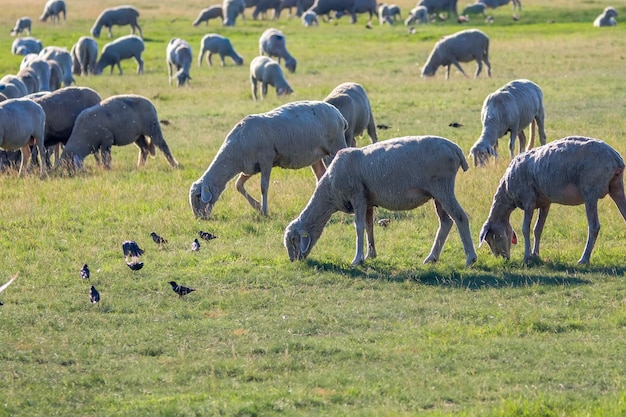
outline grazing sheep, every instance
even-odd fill
[[[16,75],[22,81],[26,88],[27,94],[31,94],[39,92],[39,80],[37,74],[33,68],[29,67],[24,68],[20,69]]]
[[[64,0],[48,0],[44,6],[44,10],[39,20],[45,23],[49,17],[53,23],[55,20],[60,22],[60,15],[62,12],[64,21],[66,20],[66,5]]]
[[[246,5],[244,0],[223,0],[222,6],[224,15],[223,26],[234,26],[237,18],[240,13],[244,19],[244,13]]]
[[[429,22],[428,11],[427,7],[423,6],[418,6],[410,10],[408,18],[404,21],[405,26],[409,26],[413,24],[418,23],[425,24]]]
[[[31,155],[31,150],[30,145],[33,144],[37,147],[40,155],[45,155],[44,142],[45,114],[41,106],[30,99],[24,98],[17,98],[4,101],[0,103],[0,148],[5,150],[12,151],[21,150],[21,161],[18,175],[22,175],[26,163]],[[42,176],[46,174],[46,167],[50,162],[42,160],[40,164],[40,172]]]
[[[219,18],[221,22],[223,19],[223,9],[221,5],[213,5],[200,11],[199,15],[193,23],[194,28],[204,21],[206,27],[210,19],[214,19]]]
[[[356,17],[356,14],[369,13],[369,19],[367,25],[369,27],[374,16],[378,16],[378,6],[375,0],[355,0],[354,11]],[[348,10],[338,10],[335,15],[337,19],[341,18],[344,14],[349,13]],[[352,23],[356,23],[355,19]]]
[[[356,242],[356,253],[351,265],[359,264],[367,258],[375,258],[377,254],[375,246],[373,228],[373,211],[376,206],[391,210],[408,210],[421,206],[433,198],[439,221],[439,227],[430,253],[423,262],[429,263],[438,261],[444,244],[454,221],[459,231],[466,256],[466,266],[473,264],[477,258],[472,241],[468,218],[455,196],[455,180],[459,166],[466,172],[468,165],[460,147],[445,138],[433,136],[408,136],[388,140],[360,148],[348,148],[338,152],[325,175],[320,179],[312,196],[300,215],[285,228],[284,243],[291,261],[306,258],[321,235],[326,224],[336,211],[355,214]],[[368,247],[367,254],[363,254],[364,230],[367,234]]]
[[[497,157],[497,140],[510,131],[509,149],[512,158],[514,154],[515,139],[519,136],[520,142],[520,153],[526,149],[526,137],[523,131],[532,122],[538,126],[541,146],[546,143],[546,136],[544,128],[545,115],[542,90],[538,85],[531,81],[524,79],[518,79],[510,82],[486,97],[484,101],[481,113],[481,120],[483,127],[481,135],[470,150],[470,154],[474,159],[474,165],[484,165],[491,154]],[[531,126],[529,149],[534,146],[535,138],[535,127]]]
[[[256,210],[267,216],[268,210],[267,198],[272,167],[276,166],[288,169],[298,169],[310,165],[318,179],[323,175],[325,169],[321,159],[327,155],[333,155],[346,146],[344,132],[347,126],[346,120],[334,106],[320,101],[299,101],[286,104],[266,113],[250,115],[241,120],[227,135],[223,144],[206,171],[190,188],[190,204],[195,216],[207,220],[216,202],[230,180],[237,175],[236,188]],[[243,185],[256,173],[261,173],[261,182],[262,204],[248,194]]]
[[[390,14],[389,6],[383,3],[379,5],[378,10],[379,24],[382,25],[384,24],[393,25],[394,21]]]
[[[86,36],[81,36],[78,40],[70,52],[72,57],[73,65],[73,73],[78,73],[83,76],[87,76],[90,72],[94,75],[98,56],[98,46],[97,42],[94,38]]]
[[[626,203],[623,180],[624,162],[621,156],[607,144],[597,139],[571,136],[558,140],[516,156],[509,165],[501,180],[493,199],[489,215],[480,232],[480,243],[487,242],[494,255],[510,259],[510,245],[517,243],[517,237],[510,223],[510,215],[517,208],[524,210],[524,216],[522,229],[525,247],[524,254],[524,264],[539,258],[539,248],[541,235],[552,203],[572,206],[585,204],[588,227],[588,234],[585,248],[578,264],[588,264],[600,229],[597,207],[597,201],[608,194],[616,204],[622,216],[626,221]],[[535,208],[540,211],[533,230],[534,242],[532,252],[530,248],[530,226]]]
[[[609,6],[605,8],[603,12],[594,20],[593,27],[603,27],[616,26],[616,22],[615,18],[619,15],[618,14],[615,8]]]
[[[512,1],[510,0],[476,0],[479,2],[485,4],[486,7],[494,9],[498,7],[503,6]],[[513,13],[514,11],[514,14],[517,7],[518,12],[521,12],[521,1],[519,0],[512,0]]]
[[[399,6],[395,4],[391,4],[390,6],[389,4],[389,13],[392,18],[394,21],[394,23],[397,19],[398,21],[402,21],[402,17],[400,8]]]
[[[465,16],[472,15],[481,14],[486,17],[485,11],[487,7],[484,3],[480,2],[476,2],[476,3],[469,5],[465,7],[462,13]]]
[[[104,68],[111,66],[111,75],[116,64],[118,68],[121,76],[123,74],[122,69],[120,64],[121,60],[126,59],[134,58],[137,63],[137,74],[142,74],[144,64],[141,55],[145,48],[143,40],[139,37],[135,35],[126,35],[104,45],[99,59],[96,65],[94,74],[101,74]]]
[[[24,83],[21,78],[16,75],[7,74],[0,79],[0,91],[8,98],[17,98],[22,97],[28,94],[28,88]]]
[[[172,80],[176,78],[178,87],[182,86],[191,79],[189,72],[193,58],[192,50],[189,43],[179,38],[172,38],[169,43],[166,49],[166,59],[168,66],[168,76],[170,85],[172,84]],[[173,68],[176,68],[177,72],[172,76]]]
[[[469,62],[473,60],[477,61],[477,69],[474,78],[478,77],[482,70],[482,61],[487,66],[489,78],[491,75],[491,66],[489,60],[489,37],[481,31],[476,29],[467,29],[441,38],[435,45],[422,70],[421,77],[434,76],[439,66],[447,66],[446,79],[449,79],[451,65],[454,65],[463,75],[467,76],[460,65],[460,62]]]
[[[55,46],[46,46],[39,54],[40,58],[44,60],[52,60],[56,61],[59,65],[62,71],[62,81],[65,86],[69,86],[73,83],[75,83],[72,73],[73,64],[71,55],[69,51],[64,48]]]
[[[80,169],[86,156],[100,149],[104,166],[110,169],[111,159],[111,147],[128,145],[134,142],[139,148],[138,166],[144,166],[149,153],[155,156],[155,146],[160,149],[171,166],[175,168],[179,166],[171,153],[160,128],[157,112],[153,104],[145,97],[129,94],[109,97],[98,104],[87,108],[80,113],[75,121],[73,129],[61,156],[61,161],[71,164]]]
[[[50,72],[49,86],[50,91],[54,91],[62,87],[63,81],[63,76],[64,72],[60,66],[56,61],[52,60],[46,60],[45,62],[48,64]]]
[[[100,15],[97,18],[91,30],[91,35],[95,38],[99,38],[102,28],[103,27],[108,28],[108,34],[109,38],[113,38],[112,27],[114,25],[122,26],[130,24],[133,35],[136,29],[139,33],[139,37],[143,38],[142,29],[138,23],[139,11],[135,8],[131,6],[120,6],[118,7],[108,8],[102,11]]]
[[[286,40],[285,35],[281,31],[274,28],[269,28],[263,32],[259,40],[259,55],[267,55],[270,57],[278,57],[278,63],[280,63],[282,57],[285,61],[285,66],[289,72],[295,73],[297,62],[295,58],[288,53],[286,46]]]
[[[50,66],[47,61],[43,60],[36,54],[29,54],[24,57],[20,65],[20,70],[26,67],[30,67],[34,70],[38,80],[39,84],[38,91],[50,91],[50,78],[51,74],[50,70]]]
[[[315,12],[319,16],[329,15],[331,11],[339,12],[339,17],[340,17],[347,12],[351,17],[351,23],[356,23],[357,19],[356,14],[356,0],[315,0],[312,6],[308,10]]]
[[[33,37],[25,37],[21,38],[18,38],[13,41],[11,50],[13,55],[27,55],[31,53],[38,54],[43,48],[42,42],[40,40]]]
[[[10,34],[11,36],[15,36],[25,32],[30,36],[31,32],[31,23],[32,23],[30,18],[25,16],[18,19],[13,29],[11,29]]]
[[[441,12],[446,12],[448,18],[452,15],[458,18],[458,13],[457,6],[458,0],[422,0],[418,2],[417,6],[426,6],[429,15],[435,15]]]
[[[324,100],[338,109],[347,121],[348,127],[345,132],[346,146],[351,147],[356,147],[356,135],[363,137],[363,133],[366,129],[373,144],[378,141],[376,126],[372,113],[369,99],[366,92],[360,84],[352,82],[347,82],[341,84],[334,88]]]
[[[279,12],[278,12],[280,5],[280,0],[258,0],[255,6],[252,16],[253,20],[257,20],[258,16],[261,15],[265,19],[268,10],[274,10],[273,18],[276,19]]]
[[[281,67],[277,62],[268,57],[262,56],[258,56],[251,61],[250,66],[250,77],[253,99],[257,101],[257,83],[261,82],[261,98],[264,99],[266,97],[268,89],[268,85],[274,86],[276,89],[277,96],[293,94],[293,89],[288,85]]]
[[[209,52],[206,58],[208,64],[212,67],[212,55],[216,53],[219,54],[221,60],[222,66],[225,66],[225,62],[224,57],[228,56],[233,60],[236,65],[242,65],[244,61],[242,57],[235,51],[229,39],[219,34],[212,33],[204,36],[201,41],[201,50],[198,56],[198,66],[202,66],[202,61],[204,56],[207,51]]]
[[[314,12],[309,10],[309,11],[304,12],[301,18],[302,24],[302,25],[306,27],[315,26],[319,26],[319,22],[317,16]]]

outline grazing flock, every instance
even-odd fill
[[[325,99],[290,102],[265,113],[248,115],[234,125],[203,175],[190,186],[189,199],[194,216],[207,220],[229,181],[237,176],[235,188],[254,209],[267,216],[271,168],[299,169],[310,165],[317,180],[316,189],[301,213],[285,228],[284,245],[291,261],[307,258],[333,213],[338,211],[355,214],[356,250],[353,266],[376,256],[373,211],[376,206],[392,210],[410,210],[433,199],[440,225],[425,263],[437,261],[454,222],[459,230],[468,267],[478,260],[471,238],[468,217],[455,196],[455,178],[460,167],[464,172],[470,167],[460,147],[447,139],[435,136],[408,136],[379,141],[369,99],[363,86],[350,81],[337,86]],[[163,137],[156,109],[148,98],[130,94],[102,98],[92,89],[74,86],[74,75],[99,75],[108,67],[122,74],[121,60],[134,58],[140,75],[143,71],[144,40],[137,9],[127,5],[104,10],[97,18],[89,36],[81,36],[70,50],[44,44],[31,35],[31,18],[21,16],[10,33],[15,37],[11,53],[24,56],[18,72],[0,78],[0,164],[17,159],[21,176],[32,165],[38,165],[42,176],[54,168],[80,169],[90,153],[108,169],[111,165],[111,147],[135,143],[139,148],[138,167],[159,149],[173,169],[179,166]],[[530,80],[517,78],[485,97],[481,113],[482,133],[469,152],[475,166],[486,166],[490,157],[497,157],[498,139],[508,134],[511,162],[493,198],[490,213],[480,233],[479,244],[486,242],[493,254],[510,258],[510,246],[518,239],[508,220],[515,207],[524,210],[523,234],[525,242],[524,263],[538,258],[540,238],[551,203],[586,206],[589,238],[579,264],[588,264],[599,229],[597,200],[609,194],[626,220],[623,178],[624,162],[620,155],[601,140],[583,137],[568,137],[546,144],[544,103],[541,87]],[[210,19],[220,19],[224,26],[234,25],[247,7],[255,7],[253,18],[295,7],[307,26],[346,14],[356,23],[358,13],[369,13],[368,28],[373,17],[378,17],[381,25],[403,21],[399,7],[365,0],[317,0],[313,2],[265,1],[224,0],[224,4],[202,10],[192,25],[209,24]],[[271,27],[259,36],[259,55],[250,61],[250,79],[253,100],[257,100],[259,82],[263,99],[271,85],[279,96],[293,93],[282,67],[295,74],[298,60],[287,50],[286,34]],[[422,77],[433,77],[439,67],[446,67],[446,79],[453,65],[467,77],[460,63],[477,62],[475,77],[480,77],[484,63],[490,77],[489,37],[481,31],[469,28],[439,39],[422,69]],[[481,0],[457,13],[457,0],[421,0],[404,21],[404,25],[425,24],[437,18],[474,14],[510,3],[506,0]],[[186,40],[173,37],[165,49],[169,83],[182,87],[191,81],[192,48]],[[237,65],[245,63],[228,38],[214,33],[203,36],[197,62],[212,65],[212,56],[218,53],[223,67],[227,56]],[[49,0],[39,21],[67,19],[64,0]],[[107,42],[98,54],[98,40],[104,27],[112,39],[115,25],[129,25],[133,33]],[[140,249],[125,241],[124,252],[130,269],[140,269]],[[593,24],[597,26],[615,26],[617,11],[608,6]],[[245,182],[260,173],[261,202],[245,190]],[[373,144],[356,149],[356,136],[362,136],[366,130]],[[530,247],[530,223],[536,208],[540,212],[534,228],[534,247]],[[170,282],[180,296],[195,290]],[[97,304],[100,295],[92,285],[91,301]],[[520,0],[512,0],[514,14],[521,12]],[[539,131],[540,147],[534,148],[535,130]],[[523,130],[531,126],[528,144]],[[82,275],[90,278],[86,263]],[[193,250],[201,248],[196,238]],[[519,154],[514,148],[519,139]]]

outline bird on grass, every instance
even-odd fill
[[[218,237],[216,236],[211,233],[203,231],[199,231],[198,234],[201,238],[207,241],[209,241]]]
[[[143,262],[134,262],[128,263],[128,262],[126,263],[129,268],[134,271],[137,271],[143,268],[144,264]]]
[[[88,267],[88,264],[85,263],[82,267],[80,271],[80,274],[81,278],[86,279],[90,279],[90,271]]]
[[[181,297],[192,292],[197,290],[195,288],[191,288],[180,285],[178,285],[175,281],[171,281],[168,283],[172,286],[172,290],[178,294],[180,298]]]
[[[387,218],[383,218],[378,221],[379,226],[383,227],[387,227],[389,225],[390,221],[391,220]]]
[[[192,243],[191,248],[192,251],[199,251],[200,249],[200,244],[197,238],[196,237]]]
[[[164,238],[160,236],[155,232],[151,232],[151,234],[150,234],[154,242],[160,246],[167,243],[167,240]]]
[[[137,262],[139,256],[141,256],[144,252],[138,245],[135,241],[130,240],[123,242],[122,246],[124,255],[128,264],[129,258],[130,256],[133,262]]]
[[[92,304],[96,304],[99,303],[100,299],[100,295],[98,291],[96,290],[95,286],[92,285],[89,291],[89,297],[90,301]]]
[[[453,122],[449,124],[449,127],[458,128],[462,127],[464,125],[462,124],[457,122]]]

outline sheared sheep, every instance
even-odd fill
[[[319,26],[319,22],[317,16],[315,12],[309,10],[309,11],[304,12],[301,18],[302,24],[302,25],[306,27],[315,26]]]
[[[25,166],[31,155],[31,150],[30,145],[35,145],[39,151],[39,155],[45,155],[44,143],[45,115],[44,111],[40,105],[29,99],[25,98],[17,98],[4,101],[0,103],[0,148],[9,151],[21,150],[21,161],[18,175],[22,176]],[[42,159],[40,166],[40,173],[42,176],[46,174],[46,168],[49,162]]]
[[[531,81],[524,79],[520,79],[509,82],[485,98],[481,112],[481,121],[483,125],[481,135],[470,150],[470,154],[474,159],[474,165],[484,165],[490,155],[497,156],[496,147],[499,138],[510,132],[509,150],[512,159],[514,153],[515,140],[519,135],[520,143],[520,152],[533,148],[535,140],[535,123],[538,127],[541,146],[546,143],[546,136],[544,128],[545,114],[542,90],[538,85]],[[532,123],[529,143],[526,149],[526,137],[523,130]]]
[[[71,164],[80,169],[86,156],[96,152],[100,149],[104,166],[110,169],[111,161],[111,147],[128,145],[134,142],[139,148],[138,166],[144,166],[149,153],[155,156],[155,146],[161,150],[170,165],[175,168],[179,166],[171,153],[160,128],[157,112],[153,104],[146,97],[129,94],[109,97],[98,104],[85,109],[76,118],[73,129],[61,156],[61,162]]]
[[[417,6],[411,10],[407,18],[404,23],[406,27],[416,23],[426,24],[429,22],[428,11],[427,6]]]
[[[170,86],[172,83],[172,79],[176,78],[178,87],[182,86],[191,79],[189,72],[193,58],[192,49],[188,42],[179,38],[172,38],[169,43],[166,49],[166,59],[168,67],[168,75]],[[178,71],[172,75],[174,67]]]
[[[118,68],[121,76],[123,74],[120,62],[120,60],[134,58],[137,63],[137,74],[142,74],[144,63],[141,56],[145,48],[143,40],[139,37],[135,35],[126,35],[104,45],[99,59],[96,65],[94,74],[101,74],[104,68],[111,66],[111,75],[116,64]]]
[[[223,67],[225,65],[224,57],[228,56],[233,60],[236,65],[242,65],[244,61],[242,57],[235,51],[229,39],[219,34],[212,33],[204,36],[201,41],[201,50],[198,56],[198,66],[201,66],[203,58],[207,51],[209,52],[206,58],[208,64],[212,67],[212,55],[218,53]]]
[[[65,86],[69,86],[73,83],[75,83],[72,73],[73,64],[71,55],[69,51],[62,47],[52,46],[47,46],[40,51],[39,55],[42,60],[53,60],[58,63],[62,71],[62,81]]]
[[[20,69],[16,75],[22,81],[26,88],[27,94],[31,94],[39,92],[39,82],[37,74],[33,68],[29,67],[24,68]]]
[[[265,99],[268,89],[268,85],[274,86],[276,89],[277,96],[293,94],[293,89],[288,85],[281,67],[277,62],[268,57],[262,56],[258,56],[251,61],[250,66],[250,77],[253,99],[257,100],[258,83],[261,83],[261,98]]]
[[[210,19],[214,19],[219,18],[221,23],[223,19],[223,9],[221,5],[213,5],[200,11],[198,16],[192,25],[195,27],[199,25],[204,22],[206,27]]]
[[[324,100],[338,109],[347,121],[348,127],[345,132],[346,146],[351,147],[356,147],[356,136],[362,136],[366,128],[372,143],[376,143],[378,140],[374,118],[372,113],[369,99],[365,90],[360,84],[352,82],[347,82],[341,84],[334,88]]]
[[[435,45],[422,70],[422,77],[434,76],[437,69],[441,66],[447,66],[446,79],[449,79],[451,65],[454,65],[463,75],[467,76],[460,65],[459,62],[469,62],[473,60],[477,61],[477,69],[474,77],[478,77],[482,70],[482,61],[487,66],[489,78],[491,75],[491,65],[489,61],[489,37],[481,31],[476,29],[467,29],[441,38]]]
[[[485,4],[486,7],[494,9],[498,7],[503,6],[512,1],[510,0],[478,0],[478,2]],[[518,12],[521,12],[521,1],[519,0],[512,0],[513,13],[514,11],[514,14],[517,7]]]
[[[38,54],[43,48],[42,42],[40,40],[33,37],[25,37],[21,38],[18,38],[13,41],[11,50],[13,55],[27,55],[31,53]]]
[[[441,12],[446,12],[448,19],[452,13],[456,17],[458,17],[458,13],[457,6],[458,0],[422,0],[418,2],[417,6],[426,6],[429,15],[435,15]]]
[[[94,75],[98,56],[98,46],[97,42],[94,38],[87,36],[81,36],[78,40],[70,52],[72,57],[73,65],[73,73],[78,73],[83,76],[87,76],[90,72]]]
[[[23,59],[20,65],[20,69],[27,67],[32,68],[37,76],[39,84],[38,91],[50,91],[50,78],[51,74],[50,70],[50,66],[47,61],[42,59],[36,54],[27,54]]]
[[[524,254],[524,264],[539,258],[539,248],[541,235],[552,203],[572,206],[585,204],[588,227],[588,234],[585,248],[578,264],[588,264],[600,229],[597,207],[597,201],[608,194],[614,201],[622,216],[626,221],[626,203],[623,180],[624,162],[621,156],[607,144],[600,140],[586,137],[570,136],[531,150],[517,156],[512,160],[502,178],[493,199],[489,215],[480,233],[479,243],[487,242],[494,256],[502,256],[509,259],[511,244],[517,243],[517,237],[510,223],[510,215],[517,208],[524,210],[524,216],[522,229],[525,247]],[[540,211],[533,230],[534,242],[532,252],[530,248],[530,226],[535,208]]]
[[[131,6],[121,6],[104,9],[97,18],[91,30],[91,35],[95,38],[99,38],[101,31],[103,27],[108,28],[108,34],[109,38],[113,38],[112,29],[113,24],[121,26],[127,25],[131,25],[132,34],[135,34],[135,30],[139,31],[139,36],[143,39],[142,29],[138,23],[139,11],[135,8]]]
[[[13,29],[11,29],[10,34],[11,36],[15,36],[25,32],[30,36],[31,32],[31,19],[25,16],[18,19]]]
[[[246,6],[244,0],[223,0],[222,6],[224,15],[223,26],[234,26],[237,18],[240,13],[245,21],[244,12]]]
[[[285,35],[281,31],[274,28],[269,28],[263,32],[259,40],[259,55],[267,55],[270,57],[277,57],[279,65],[282,57],[285,61],[285,66],[289,72],[295,73],[297,62],[295,58],[287,52]]]
[[[430,253],[423,262],[429,263],[438,261],[444,244],[454,221],[459,231],[466,256],[466,266],[473,264],[477,258],[472,241],[468,218],[455,196],[455,180],[459,166],[466,172],[468,165],[461,149],[454,143],[444,138],[433,136],[408,136],[388,140],[360,148],[348,148],[338,152],[326,173],[319,181],[313,194],[303,212],[285,228],[284,243],[291,261],[306,258],[321,235],[324,227],[334,213],[338,211],[355,214],[356,242],[356,253],[351,265],[359,264],[367,258],[375,258],[377,254],[374,241],[373,218],[374,207],[382,207],[389,210],[409,210],[420,206],[433,199],[440,224]],[[364,256],[363,250],[364,240],[363,235],[365,229],[369,248]]]
[[[605,8],[603,12],[594,20],[593,27],[605,27],[616,26],[616,18],[618,14],[615,8],[609,6]]]
[[[272,167],[276,166],[288,169],[298,169],[310,165],[318,179],[324,174],[325,168],[321,160],[327,155],[333,155],[346,146],[344,132],[348,124],[336,107],[321,101],[298,101],[283,105],[266,113],[249,115],[242,120],[228,133],[223,144],[206,171],[190,188],[190,204],[194,215],[207,220],[216,202],[230,180],[237,175],[236,188],[245,197],[249,204],[264,215],[268,215],[268,192]],[[261,181],[262,204],[248,194],[244,187],[245,182],[260,171]]]
[[[48,0],[44,6],[44,10],[39,20],[45,23],[49,17],[53,23],[56,19],[56,21],[60,22],[60,15],[62,12],[64,21],[66,20],[66,5],[64,0]]]

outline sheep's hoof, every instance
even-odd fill
[[[477,262],[477,256],[474,256],[474,257],[466,259],[466,267],[470,267],[471,266],[475,263]]]
[[[582,258],[578,261],[578,265],[588,265],[589,263],[589,259],[586,259]]]
[[[423,261],[423,264],[434,263],[436,263],[438,260],[435,256],[431,254]]]

